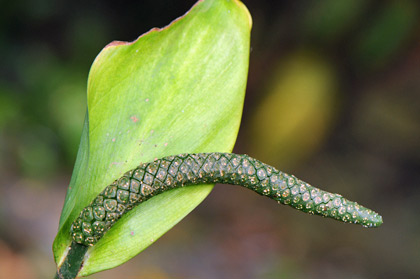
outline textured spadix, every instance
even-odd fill
[[[73,224],[71,230],[73,240],[78,243],[88,245],[94,245],[123,214],[142,202],[147,200],[163,192],[189,185],[223,183],[243,186],[265,196],[304,212],[332,218],[343,222],[360,224],[366,227],[376,227],[382,224],[382,217],[375,212],[345,198],[338,194],[333,194],[314,187],[292,175],[287,174],[246,155],[240,155],[228,153],[199,153],[195,154],[183,154],[162,158],[149,163],[145,163],[128,172],[108,186],[96,197],[92,203],[83,210]]]

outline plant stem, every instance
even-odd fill
[[[89,246],[82,245],[72,241],[69,251],[64,261],[55,275],[55,279],[75,279],[82,266],[83,260],[87,250]]]

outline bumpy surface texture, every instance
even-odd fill
[[[304,212],[315,214],[336,219],[344,222],[360,224],[366,227],[375,227],[382,224],[382,217],[375,212],[345,198],[338,194],[329,193],[314,187],[298,179],[294,176],[287,174],[246,155],[240,155],[228,153],[200,153],[196,154],[183,154],[162,158],[149,163],[145,163],[128,172],[108,186],[100,193],[90,205],[85,208],[74,222],[71,228],[72,237],[75,242],[86,245],[94,245],[123,214],[142,202],[165,191],[189,185],[221,183],[239,185]]]

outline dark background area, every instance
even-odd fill
[[[420,278],[420,187],[420,3],[414,0],[392,1],[355,0],[289,1],[245,0],[253,19],[249,79],[242,124],[234,152],[249,154],[326,190],[339,193],[381,213],[385,223],[380,229],[366,229],[300,213],[237,187],[218,185],[210,196],[194,211],[152,246],[121,267],[94,275],[88,278],[405,278]],[[153,27],[162,27],[186,12],[196,1],[101,1],[5,0],[0,13],[0,278],[52,278],[55,268],[51,248],[76,155],[86,108],[86,84],[89,68],[95,57],[106,44],[114,40],[132,41]]]

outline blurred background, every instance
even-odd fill
[[[249,79],[242,124],[234,152],[249,154],[326,190],[340,193],[382,213],[385,223],[381,228],[370,230],[304,214],[239,188],[219,185],[200,206],[152,246],[123,266],[93,275],[88,278],[322,278],[420,278],[420,57],[420,2],[413,0],[392,1],[356,0],[286,1],[244,0],[253,17]],[[51,248],[78,147],[86,106],[86,84],[89,67],[100,50],[112,40],[132,41],[152,27],[162,27],[188,10],[196,1],[124,1],[5,0],[0,11],[0,278],[52,278],[55,270]]]

